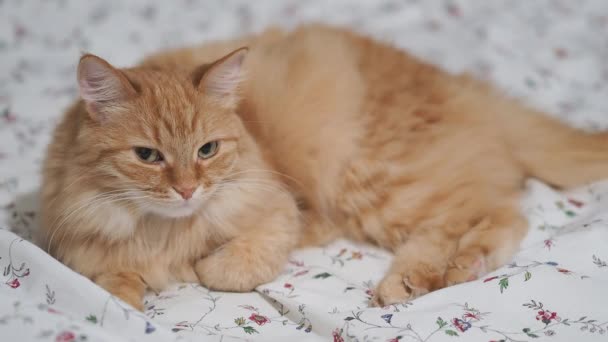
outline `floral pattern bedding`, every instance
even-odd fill
[[[303,1],[291,0],[169,1],[69,0],[30,1],[0,0],[0,272],[0,341],[285,341],[530,341],[608,341],[608,182],[560,193],[537,181],[530,181],[521,207],[530,220],[530,232],[512,263],[473,282],[438,291],[401,305],[370,309],[368,301],[391,258],[386,251],[341,240],[323,248],[312,248],[294,252],[281,277],[249,294],[218,293],[194,284],[178,284],[160,293],[148,293],[145,312],[136,312],[79,274],[72,272],[29,241],[37,224],[37,193],[40,181],[39,168],[51,131],[64,108],[76,97],[75,64],[82,50],[96,53],[119,65],[131,65],[151,51],[260,30],[271,23],[292,27],[301,22],[322,21],[344,25],[389,41],[452,72],[466,71],[495,84],[508,93],[582,128],[599,129],[608,128],[608,2],[601,0],[494,0],[490,1],[462,0]]]

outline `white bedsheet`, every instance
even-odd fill
[[[117,65],[129,65],[155,49],[225,37],[262,28],[271,22],[290,27],[298,22],[316,20],[342,24],[393,42],[451,71],[470,71],[536,106],[582,127],[599,128],[608,127],[608,2],[603,0],[569,1],[546,0],[442,1],[317,1],[128,1],[64,1],[26,2],[6,0],[0,3],[0,269],[0,341],[224,341],[246,339],[261,341],[534,341],[606,341],[608,337],[608,182],[561,194],[533,180],[522,206],[531,222],[530,232],[513,263],[472,282],[431,293],[404,305],[369,309],[367,300],[390,261],[390,254],[376,248],[340,241],[327,247],[295,251],[281,278],[249,294],[213,293],[195,284],[179,284],[159,294],[148,294],[145,313],[137,313],[82,276],[76,274],[27,241],[36,225],[40,162],[52,128],[65,106],[76,97],[75,64],[81,50],[101,55]]]

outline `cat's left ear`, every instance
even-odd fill
[[[111,110],[122,102],[127,100],[138,94],[136,90],[124,73],[115,68],[102,58],[91,54],[85,54],[80,60],[77,73],[78,83],[81,97],[86,104],[87,110],[93,119],[102,120],[106,118]]]
[[[198,87],[204,94],[223,100],[230,102],[236,102],[238,98],[238,89],[240,84],[244,77],[244,73],[242,69],[243,63],[248,52],[248,48],[244,47],[234,51],[213,63],[206,69],[199,82]]]

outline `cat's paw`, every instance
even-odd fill
[[[448,287],[449,286],[475,280],[487,272],[487,267],[485,257],[479,254],[463,254],[455,258],[446,272],[445,277],[445,281]]]
[[[100,275],[95,278],[95,282],[116,297],[120,298],[124,302],[130,305],[138,311],[143,311],[144,307],[143,302],[143,297],[146,286],[142,279],[138,274],[130,272],[118,272],[120,273],[104,274]]]
[[[395,272],[387,274],[384,279],[380,282],[375,291],[372,300],[372,305],[377,306],[384,306],[403,303],[425,294],[433,290],[444,286],[443,277],[443,273],[426,267],[421,267],[404,272]]]
[[[282,264],[265,255],[255,251],[238,249],[226,246],[209,256],[198,261],[195,265],[194,269],[202,285],[210,289],[214,290],[234,292],[246,292],[254,290],[257,286],[274,280],[280,271]]]

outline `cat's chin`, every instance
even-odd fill
[[[165,217],[170,218],[179,218],[188,217],[194,215],[200,208],[200,203],[192,203],[188,202],[178,206],[162,206],[164,207],[157,206],[147,209],[152,213],[156,215]]]

